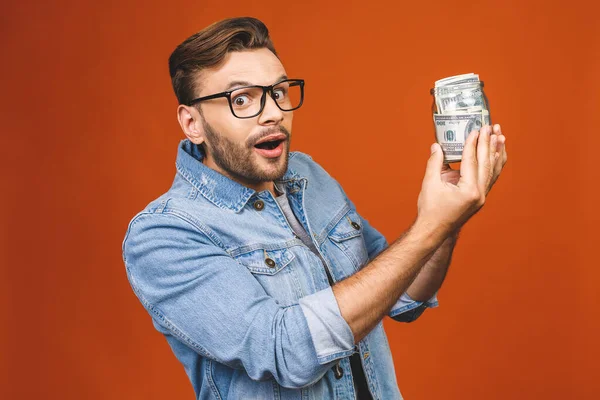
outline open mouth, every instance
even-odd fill
[[[273,141],[269,141],[265,142],[255,145],[256,148],[261,149],[268,150],[272,150],[278,147],[284,140],[275,140]]]

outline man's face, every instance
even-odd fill
[[[207,152],[205,161],[206,165],[242,184],[260,190],[267,188],[266,184],[282,177],[287,169],[292,126],[293,112],[285,112],[279,109],[272,98],[267,93],[265,106],[261,114],[253,118],[241,119],[232,115],[227,98],[219,98],[201,102],[201,130],[203,134],[199,140],[205,143]],[[229,53],[222,64],[217,67],[200,71],[198,85],[200,91],[197,98],[249,85],[271,85],[286,78],[286,71],[277,57],[267,48],[247,51]],[[276,151],[264,151],[254,146],[258,141],[272,134],[283,134],[285,139]],[[245,82],[232,86],[232,82]]]

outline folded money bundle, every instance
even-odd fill
[[[484,84],[477,74],[469,73],[445,78],[435,82],[434,88],[430,91],[434,98],[432,107],[433,117],[437,141],[441,146],[444,152],[444,161],[448,163],[461,161],[464,142],[470,132],[474,130],[479,130],[482,126],[491,124],[488,101],[483,89]]]

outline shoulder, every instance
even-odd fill
[[[201,217],[205,214],[206,206],[200,202],[195,202],[188,199],[171,196],[167,193],[151,202],[131,219],[127,227],[122,244],[122,250],[124,256],[133,249],[137,247],[155,246],[162,241],[191,241],[222,245],[219,241],[215,242],[211,229],[203,222]]]
[[[308,178],[330,180],[334,178],[317,162],[309,154],[298,151],[293,152],[290,152],[289,165],[290,169],[291,169],[300,175]]]
[[[314,163],[313,157],[309,155],[309,154],[298,151],[293,151],[289,153],[289,161],[290,165],[295,165],[293,166],[300,165]]]

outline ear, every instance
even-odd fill
[[[177,109],[177,115],[180,126],[188,139],[195,144],[200,144],[204,142],[205,138],[205,134],[202,121],[202,117],[197,109],[193,107],[180,104]]]

